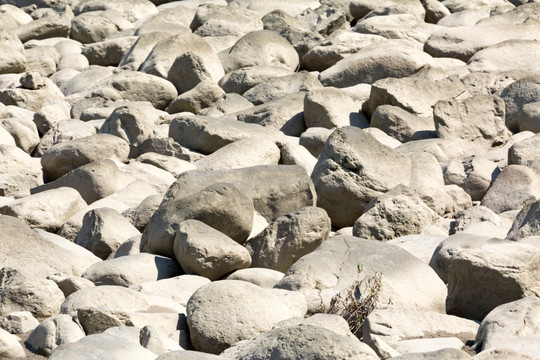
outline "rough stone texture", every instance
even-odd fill
[[[7,331],[12,334],[22,334],[33,330],[37,326],[39,325],[39,321],[28,311],[20,311],[18,312],[13,312],[2,317],[0,323],[1,328]]]
[[[229,72],[219,80],[219,84],[226,93],[232,93],[243,94],[250,89],[260,84],[263,84],[272,79],[294,74],[291,70],[281,66],[273,65],[253,65],[255,66],[245,67]]]
[[[538,335],[539,323],[538,313],[540,309],[540,300],[536,297],[530,296],[515,301],[500,305],[494,309],[483,319],[476,337],[476,349],[483,351],[492,348],[497,348],[500,342],[521,336]]]
[[[540,157],[536,150],[540,144],[540,135],[536,135],[518,142],[511,146],[508,151],[508,163],[528,166],[534,169],[536,163]]]
[[[127,142],[119,137],[108,134],[97,134],[89,137],[58,143],[52,146],[45,152],[41,158],[41,163],[45,173],[49,180],[55,180],[75,169],[81,166],[97,160],[112,158],[122,162],[127,160],[129,152],[129,146]]]
[[[409,158],[378,142],[371,136],[354,127],[345,127],[336,130],[329,138],[324,147],[313,172],[312,177],[318,197],[317,206],[321,207],[327,211],[333,225],[338,227],[351,226],[365,210],[369,202],[374,198],[401,183],[408,186],[411,172],[411,163]]]
[[[191,342],[196,350],[218,354],[227,348],[242,340],[246,340],[265,332],[270,331],[274,325],[283,320],[300,315],[300,314],[287,306],[277,297],[269,291],[247,282],[234,280],[223,280],[203,286],[196,291],[188,302],[186,315],[190,331]],[[237,307],[239,301],[243,303],[242,308]]]
[[[315,207],[304,207],[295,212],[282,216],[272,223],[261,233],[247,242],[246,246],[250,253],[252,258],[251,266],[267,268],[283,272],[287,271],[293,263],[304,255],[314,250],[328,237],[331,225],[329,217],[323,209]]]
[[[193,194],[210,185],[221,182],[233,184],[252,201],[255,210],[268,221],[273,221],[279,217],[305,206],[313,206],[316,199],[315,191],[311,181],[301,166],[281,165],[273,166],[258,166],[240,169],[190,172],[181,174],[165,195],[165,199],[179,198]]]
[[[379,128],[387,134],[400,141],[404,142],[436,137],[435,129],[435,125],[432,119],[424,117],[417,116],[397,106],[387,105],[379,105],[372,116],[370,124],[371,127]]]
[[[127,287],[144,282],[153,281],[174,277],[182,273],[182,270],[174,260],[165,257],[144,253],[128,256],[124,256],[114,259],[109,259],[95,264],[91,266],[83,273],[82,277],[91,281],[98,286],[103,285],[114,285]]]
[[[251,260],[249,253],[245,248],[224,234],[216,230],[202,222],[195,220],[187,220],[180,223],[174,239],[174,243],[173,247],[175,256],[184,271],[190,274],[195,274],[206,277],[213,281],[220,279],[227,274],[236,270],[249,267]]]
[[[361,216],[355,221],[353,229],[353,235],[362,238],[384,241],[387,241],[402,236],[416,233],[423,227],[430,224],[439,216],[423,202],[421,198],[412,190],[402,185],[398,185],[387,192],[375,198],[369,203]]]
[[[19,343],[20,339],[16,336],[11,334],[4,329],[0,329],[0,356],[7,358],[22,358],[26,356],[23,346]]]
[[[105,121],[100,130],[101,133],[106,133],[120,137],[130,144],[138,143],[150,138],[153,134],[154,118],[149,111],[152,107],[145,105],[134,104],[116,108],[112,113]]]
[[[520,111],[525,104],[532,103],[540,101],[540,76],[536,75],[535,76],[525,77],[517,80],[505,87],[501,93],[501,98],[505,101],[506,109],[506,126],[512,131],[518,131],[519,129],[517,121],[518,115]]]
[[[307,128],[316,127],[321,127],[330,129],[336,127],[340,127],[352,125],[362,127],[367,127],[369,123],[359,111],[359,106],[355,104],[352,98],[342,91],[329,88],[331,89],[318,89],[310,91],[306,96],[304,100],[304,117]]]
[[[367,345],[352,337],[339,334],[319,326],[304,324],[293,326],[283,326],[249,340],[242,342],[235,346],[226,350],[220,356],[230,359],[242,359],[249,358],[258,360],[267,359],[268,354],[279,354],[279,359],[285,359],[289,360],[303,358],[346,359],[359,359],[374,360],[379,358],[375,352]]]
[[[45,320],[30,334],[25,343],[33,352],[46,356],[50,355],[54,349],[63,344],[75,342],[83,338],[86,335],[81,327],[70,315],[60,314]]]
[[[132,47],[138,38],[134,36],[123,36],[125,37],[113,38],[87,45],[83,48],[82,53],[88,60],[90,65],[111,66],[118,66],[124,56]]]
[[[54,232],[63,225],[63,223],[76,213],[85,209],[88,206],[81,196],[74,188],[62,187],[61,188],[49,190],[22,198],[0,207],[0,214],[12,216],[16,217],[24,221],[32,227],[39,228]]]
[[[291,266],[284,277],[275,287],[300,291],[306,295],[309,310],[315,310],[320,309],[322,296],[323,303],[328,306],[331,299],[337,294],[347,290],[356,281],[364,282],[376,272],[382,273],[382,288],[379,301],[386,304],[391,298],[393,305],[440,312],[443,312],[446,287],[429,266],[406,251],[390,244],[348,236],[338,235],[328,239],[314,251],[304,256]],[[362,266],[363,270],[359,275],[357,265]],[[406,275],[402,270],[405,266],[408,270]]]
[[[190,112],[196,114],[200,114],[205,113],[207,109],[211,107],[216,101],[224,95],[223,90],[214,82],[210,80],[203,80],[191,89],[183,93],[173,100],[170,105],[165,110],[171,114],[183,112]]]
[[[435,105],[433,112],[437,134],[439,138],[461,139],[486,148],[494,147],[498,145],[502,145],[509,138],[510,134],[505,125],[505,108],[504,101],[497,96],[487,96],[480,96],[470,97],[462,101],[458,101],[454,100],[439,102]]]
[[[495,163],[482,156],[476,156],[451,160],[444,169],[444,181],[446,185],[453,184],[457,185],[464,189],[471,197],[472,201],[481,201],[493,181],[499,175],[500,170]]]
[[[75,238],[74,242],[79,245],[89,250],[101,259],[105,259],[125,241],[133,236],[138,235],[139,231],[129,223],[129,221],[120,215],[116,210],[109,208],[100,208],[88,211],[84,217],[82,227]]]
[[[540,201],[536,201],[523,207],[517,215],[506,237],[507,240],[511,240],[518,241],[521,239],[531,236],[536,236],[540,235]]]
[[[237,280],[246,281],[254,284],[263,288],[273,288],[277,283],[284,275],[284,273],[275,270],[264,268],[250,268],[238,270],[229,275],[226,279],[231,280]]]
[[[174,254],[173,246],[175,234],[181,222],[188,219],[193,219],[201,221],[230,237],[238,243],[242,243],[246,241],[251,231],[253,219],[253,205],[250,199],[239,191],[237,187],[229,183],[216,183],[190,194],[172,193],[170,188],[168,193],[175,195],[167,196],[149,221],[141,239],[141,250],[147,252],[163,255],[173,258]]]
[[[131,286],[131,288],[146,294],[158,295],[163,297],[167,297],[173,300],[183,306],[186,306],[187,303],[192,294],[200,287],[211,282],[209,279],[205,277],[196,275],[189,275],[181,275],[173,278],[158,280],[160,281],[146,282]]]
[[[510,210],[519,210],[524,206],[534,201],[540,197],[540,186],[538,176],[533,170],[522,165],[507,165],[495,179],[482,200],[481,204],[489,208],[495,212],[499,213]]]

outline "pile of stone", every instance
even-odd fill
[[[145,359],[540,359],[540,134],[540,1],[515,0],[0,0],[0,358],[134,360]],[[352,293],[360,302],[370,296],[374,279],[380,281],[376,305],[356,335],[343,317],[326,310]]]

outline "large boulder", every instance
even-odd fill
[[[47,319],[37,326],[28,337],[25,343],[33,352],[45,356],[49,356],[55,348],[64,344],[75,342],[83,338],[86,335],[81,327],[71,316],[63,314],[59,314]]]
[[[292,213],[290,213],[279,218],[267,227],[258,235],[252,238],[247,242],[246,246],[251,254],[252,261],[251,267],[262,267],[284,272],[297,260],[306,254],[314,250],[328,237],[331,226],[329,217],[323,209],[315,207],[304,207]]]
[[[97,11],[114,10],[118,12],[128,20],[133,23],[155,14],[158,12],[155,5],[151,2],[147,0],[122,0],[113,2],[109,2],[105,0],[84,0],[76,3],[73,7],[73,11],[76,16],[90,11]]]
[[[174,252],[176,259],[181,266],[183,270],[189,274],[195,274],[209,278],[211,280],[218,280],[227,274],[236,270],[249,267],[251,260],[249,253],[244,247],[236,242],[226,235],[197,220],[186,220],[180,224],[175,236],[174,243]]]
[[[327,211],[334,226],[339,227],[351,226],[365,210],[366,207],[372,199],[399,184],[409,185],[411,173],[411,162],[409,158],[380,143],[370,135],[355,127],[345,127],[335,130],[326,143],[311,176],[317,192],[317,206],[321,207]]]
[[[359,296],[366,296],[365,289],[358,285],[366,282],[373,277],[375,272],[380,273],[382,285],[378,300],[382,303],[386,303],[390,300],[394,305],[439,312],[444,312],[444,300],[446,296],[446,287],[433,270],[426,264],[406,251],[396,246],[381,242],[342,235],[338,235],[328,239],[314,251],[304,256],[291,266],[283,278],[278,283],[275,287],[291,290],[302,291],[306,296],[309,310],[320,310],[322,306],[328,306],[332,298],[337,294],[353,289],[360,292]],[[402,272],[406,266],[408,272]]]
[[[121,162],[126,161],[129,153],[129,144],[124,140],[116,136],[108,134],[98,134],[80,139],[76,139],[55,144],[46,151],[41,158],[41,162],[44,172],[49,180],[55,180],[75,169],[81,166],[92,162],[98,160],[110,158],[115,159]]]
[[[253,220],[253,203],[247,196],[239,191],[237,187],[229,183],[215,183],[207,187],[189,194],[179,192],[175,193],[169,189],[168,196],[164,199],[160,206],[149,221],[142,236],[140,246],[142,251],[163,255],[173,258],[174,254],[173,246],[175,235],[181,222],[188,219],[199,220],[229,236],[237,242],[242,243],[246,241],[251,231]]]
[[[512,226],[507,235],[505,239],[517,241],[521,239],[531,236],[540,236],[540,201],[536,201],[523,207],[517,215],[512,224]]]
[[[272,79],[292,75],[293,71],[285,67],[274,65],[255,65],[248,67],[244,67],[227,73],[225,76],[220,79],[219,84],[226,93],[233,93],[242,94],[254,87],[260,84],[263,84]]]
[[[98,286],[101,285],[114,285],[127,287],[145,282],[169,278],[182,274],[182,270],[174,260],[161,256],[142,253],[128,256],[124,256],[99,262],[89,267],[84,273],[82,277],[91,281]]]
[[[130,144],[133,144],[141,142],[149,138],[153,135],[153,128],[155,121],[153,114],[148,110],[154,109],[144,104],[134,104],[116,108],[112,113],[105,121],[100,130],[101,133],[107,133],[121,138]]]
[[[368,122],[359,111],[359,106],[355,104],[354,100],[345,92],[338,89],[326,88],[309,91],[304,100],[304,117],[305,123],[307,128],[316,127],[330,128],[347,126],[351,125],[355,126],[364,127],[368,127]]]
[[[353,337],[343,335],[317,325],[300,324],[289,326],[280,326],[264,334],[243,342],[224,351],[220,356],[229,359],[243,359],[248,358],[256,360],[268,359],[268,354],[279,354],[279,359],[287,360],[300,359],[352,359],[375,360],[379,358],[369,346]]]
[[[264,165],[239,169],[223,170],[192,171],[181,174],[165,195],[165,199],[180,198],[193,194],[213,184],[221,182],[233,184],[252,201],[255,210],[270,222],[281,216],[306,206],[313,206],[317,198],[311,181],[302,167],[294,165]]]
[[[226,73],[245,67],[261,65],[275,65],[282,66],[294,71],[299,67],[299,58],[297,53],[293,46],[276,32],[265,30],[253,31],[245,35],[238,40],[229,51],[221,54],[221,60]]]
[[[505,101],[506,109],[506,126],[512,131],[519,131],[518,118],[519,114],[524,105],[540,101],[540,75],[535,75],[533,76],[529,76],[518,79],[507,86],[503,89],[500,96]]]
[[[188,325],[190,329],[191,342],[196,350],[217,354],[229,347],[242,340],[247,340],[262,333],[269,331],[280,321],[293,317],[303,315],[289,307],[270,291],[244,281],[232,280],[223,280],[204,285],[193,294],[187,305],[186,312]],[[239,307],[239,302],[244,305]]]
[[[395,238],[416,233],[422,228],[430,224],[439,217],[431,208],[427,206],[415,192],[407,187],[402,185],[398,185],[387,192],[373,199],[367,206],[363,214],[354,222],[353,234],[358,237],[376,240],[385,241],[391,240]]]

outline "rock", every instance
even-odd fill
[[[229,72],[219,80],[219,84],[226,93],[232,93],[243,94],[250,89],[260,84],[264,84],[270,80],[294,74],[291,70],[281,66],[275,65],[255,65],[253,66],[245,67]]]
[[[0,49],[2,50],[2,54],[0,57],[0,74],[17,73],[23,73],[26,69],[26,58],[23,45],[14,32],[9,31],[5,31],[0,38]]]
[[[433,210],[429,208],[415,192],[407,187],[402,185],[398,185],[385,193],[373,199],[366,207],[363,214],[354,222],[353,235],[362,238],[384,241],[387,241],[402,236],[417,233],[420,229],[436,220],[438,216]]]
[[[54,37],[67,37],[70,31],[71,25],[71,20],[69,16],[63,15],[56,14],[38,19],[37,19],[29,23],[21,25],[15,29],[18,38],[24,43],[33,39],[44,39]]]
[[[42,135],[46,134],[49,130],[61,121],[70,119],[70,111],[71,107],[66,101],[62,100],[56,100],[43,104],[41,108],[35,113],[34,112],[33,120],[37,127],[39,131]]]
[[[45,86],[35,90],[31,89],[27,89],[20,87],[9,89],[7,89],[0,91],[0,102],[6,105],[14,105],[34,112],[39,110],[40,107],[46,102],[57,99],[61,99],[64,97],[62,93],[54,83],[48,79],[44,79]]]
[[[123,188],[130,179],[126,180],[119,171],[113,160],[110,159],[100,160],[81,166],[56,180],[40,186],[31,189],[32,194],[61,187],[71,187],[75,189],[79,192],[86,203],[90,204],[111,194]]]
[[[117,107],[105,121],[100,130],[101,133],[106,133],[120,137],[130,144],[138,143],[150,138],[153,134],[154,119],[148,112],[150,106],[136,104]]]
[[[112,71],[108,68],[99,66],[90,66],[84,70],[80,73],[72,77],[67,81],[60,87],[61,92],[66,96],[81,93],[93,87],[102,80],[112,75]],[[75,116],[74,116],[74,118],[80,118]]]
[[[261,84],[256,85],[243,93],[243,96],[253,104],[258,105],[274,100],[293,93],[313,90],[322,88],[322,85],[316,77],[305,71],[301,72],[274,78],[267,81]]]
[[[439,138],[456,138],[469,141],[482,147],[488,148],[503,144],[509,138],[510,134],[505,125],[505,108],[503,100],[497,96],[491,96],[487,95],[483,96],[470,97],[462,101],[453,100],[438,102],[435,106],[433,112],[437,134]]]
[[[15,141],[16,145],[27,153],[32,154],[34,150],[39,143],[39,137],[38,133],[37,128],[31,119],[19,118],[7,118],[0,121],[2,127],[10,133]]]
[[[0,356],[7,358],[24,358],[26,355],[23,346],[19,343],[20,339],[16,336],[11,334],[4,329],[0,329]]]
[[[500,305],[494,309],[483,319],[476,337],[475,348],[483,353],[486,349],[498,348],[500,343],[517,337],[538,335],[538,323],[537,314],[540,304],[539,298],[533,296],[529,296],[515,301]]]
[[[253,203],[255,210],[269,222],[273,221],[279,217],[305,206],[314,206],[315,194],[311,181],[301,166],[281,165],[266,165],[239,169],[225,170],[213,170],[189,172],[181,174],[165,195],[165,199],[181,198],[195,193],[207,186],[221,182],[232,184],[242,191]]]
[[[129,158],[136,158],[145,153],[152,152],[167,156],[172,156],[182,160],[193,162],[205,156],[204,155],[190,150],[182,146],[171,138],[158,138],[152,137],[146,140],[145,140],[140,143],[131,145]]]
[[[540,115],[540,102],[536,102],[523,105],[522,109],[518,112],[516,121],[520,132],[525,131],[531,131],[535,133],[540,133]]]
[[[165,110],[171,114],[183,112],[191,112],[195,114],[199,114],[204,113],[206,109],[210,108],[218,99],[224,95],[223,90],[214,82],[210,80],[202,80],[191,89],[183,93],[173,100]]]
[[[400,79],[390,78],[377,81],[372,85],[369,99],[363,103],[362,109],[367,116],[372,116],[379,105],[389,105],[398,106],[411,113],[419,116],[430,117],[432,116],[434,106],[438,101],[456,99],[466,92],[465,86],[457,78],[449,78],[438,80],[433,80],[422,78],[409,77]]]
[[[204,5],[199,7],[191,23],[191,28],[194,33],[203,36],[224,36],[229,35],[238,36],[242,36],[252,31],[263,30],[263,23],[257,13],[247,9],[226,6],[214,5],[209,5]]]
[[[144,282],[170,278],[178,275],[183,271],[174,260],[160,256],[143,253],[128,256],[125,256],[96,263],[88,268],[82,276],[82,277],[91,281],[98,286],[103,285],[114,285],[127,287]]]
[[[523,354],[504,348],[506,349],[491,349],[483,352],[479,354],[474,357],[475,360],[485,360],[489,359],[500,360],[532,360],[533,358]]]
[[[278,165],[281,155],[280,150],[275,143],[265,138],[255,137],[241,139],[224,146],[206,157],[195,162],[196,167],[200,169],[216,170],[219,169],[230,169],[241,168],[260,165]]]
[[[275,270],[264,268],[249,268],[247,269],[241,269],[234,272],[225,278],[228,280],[239,280],[249,282],[258,286],[269,289],[273,288],[277,283],[283,276],[283,273]]]
[[[87,205],[80,195],[75,189],[66,187],[53,189],[22,198],[0,207],[0,213],[4,215],[8,215],[16,217],[24,221],[30,226],[39,228],[54,232],[63,225],[63,223],[76,213],[85,209]]]
[[[84,338],[85,334],[79,324],[69,315],[59,314],[47,319],[37,326],[24,343],[34,352],[44,356],[48,356],[59,346],[63,344],[72,343]]]
[[[100,97],[112,100],[147,101],[151,103],[156,109],[164,110],[177,95],[177,92],[173,84],[166,80],[143,72],[129,71],[122,71],[105,78],[94,85],[90,91],[89,97]]]
[[[299,144],[305,147],[314,157],[318,157],[321,153],[324,147],[325,142],[332,133],[332,130],[320,127],[313,128],[309,127],[305,132],[301,134]]]
[[[224,74],[223,68],[212,48],[199,35],[187,33],[167,38],[158,42],[153,48],[144,62],[140,66],[141,71],[167,79],[176,86],[180,93],[190,90],[195,84],[189,81],[186,85],[182,85],[182,72],[178,71],[182,64],[187,61],[192,64],[189,68],[196,69],[198,63],[201,67],[196,71],[210,77],[216,83]],[[191,56],[191,62],[189,58],[185,56]],[[189,73],[193,71],[183,70]],[[184,56],[183,60],[180,56]]]
[[[447,313],[478,320],[482,319],[493,309],[499,305],[527,296],[536,294],[538,291],[533,283],[528,280],[534,278],[537,259],[533,246],[527,244],[498,239],[470,236],[472,235],[455,235],[444,241],[435,252],[432,263],[438,263],[439,270],[447,265],[448,287],[448,296],[446,301]],[[490,280],[478,282],[480,278]],[[463,281],[464,277],[468,281]]]
[[[342,91],[338,89],[317,89],[309,92],[304,99],[304,117],[307,128],[315,127],[332,128],[353,125],[351,126],[367,127],[369,124],[367,120],[359,111],[359,107],[354,102],[352,98]]]
[[[156,355],[160,355],[176,350],[183,350],[183,348],[174,341],[163,334],[156,329],[149,325],[142,328],[140,332],[140,342],[142,346],[151,351]]]
[[[85,44],[89,44],[103,41],[107,38],[117,33],[118,31],[127,29],[130,23],[118,12],[114,10],[107,10],[103,11],[89,11],[81,14],[75,17],[71,20],[71,30],[70,34],[71,38]]]
[[[458,338],[464,343],[472,340],[475,336],[478,329],[478,325],[475,321],[460,318],[456,316],[448,315],[430,311],[414,311],[404,308],[390,306],[384,309],[376,309],[369,314],[366,319],[362,328],[363,341],[369,344],[373,341],[377,340],[381,340],[391,347],[404,354],[416,351],[404,351],[411,345],[411,341],[417,339],[422,339],[434,341],[438,339],[442,340],[449,337]]]
[[[384,42],[384,43],[367,46],[357,53],[341,60],[331,67],[321,72],[320,77],[321,83],[325,86],[332,86],[340,88],[351,86],[361,83],[366,83],[370,84],[374,83],[378,80],[389,77],[396,78],[402,78],[412,75],[424,66],[432,64],[433,60],[430,56],[411,46],[405,45],[400,42]]]
[[[507,71],[512,70],[537,71],[538,65],[530,58],[536,56],[535,54],[540,54],[540,49],[537,40],[529,40],[514,39],[510,40],[506,40],[483,49],[474,54],[468,61],[468,68],[473,71]],[[501,52],[507,51],[513,53],[513,59],[511,62],[496,56]]]
[[[189,299],[196,290],[202,286],[211,283],[209,279],[202,276],[185,274],[176,277],[149,282],[145,282],[130,286],[131,288],[146,294],[156,295],[169,298],[185,307]]]
[[[512,131],[519,131],[517,119],[521,110],[525,104],[532,103],[540,101],[540,77],[536,75],[535,76],[525,77],[517,80],[503,89],[500,96],[505,101],[506,109],[506,126]]]
[[[251,267],[262,267],[284,272],[298,259],[314,250],[328,237],[330,230],[330,219],[324,210],[316,207],[304,207],[294,212],[283,216],[279,218],[272,223],[261,233],[247,242],[246,246],[251,255],[252,260]]]
[[[408,112],[400,107],[391,105],[381,105],[376,108],[371,119],[370,126],[380,129],[392,137],[402,142],[405,142],[436,137],[435,129],[435,125],[432,119],[424,117],[417,116]]]
[[[184,270],[190,274],[195,274],[206,277],[213,281],[218,280],[228,273],[240,269],[249,267],[251,263],[251,259],[247,250],[242,246],[224,234],[201,222],[196,220],[186,220],[179,224],[179,228],[176,232],[173,245],[175,257]]]
[[[106,259],[112,251],[116,250],[124,241],[135,235],[139,234],[139,231],[135,228],[123,217],[115,210],[108,208],[100,208],[89,211],[85,214],[82,227],[78,233],[74,241],[77,244],[89,250],[101,259]],[[98,268],[102,266],[97,264]]]
[[[277,297],[270,292],[255,285],[243,281],[231,280],[224,280],[205,285],[198,289],[192,296],[187,305],[187,319],[190,330],[191,341],[195,349],[217,354],[239,341],[249,339],[257,335],[271,330],[274,325],[280,321],[299,315],[289,308]],[[241,309],[237,305],[239,300],[245,305]],[[231,318],[238,319],[233,323],[229,322]]]
[[[524,206],[517,215],[506,237],[507,240],[519,241],[520,240],[527,237],[540,235],[540,218],[539,214],[540,210],[540,201],[536,201]]]
[[[461,232],[466,230],[471,224],[485,222],[490,222],[496,226],[502,225],[502,218],[498,215],[485,206],[480,205],[478,206],[474,206],[466,210],[458,212],[456,215],[454,224],[452,230],[453,233]]]
[[[184,172],[196,169],[198,167],[188,161],[179,159],[175,157],[163,155],[151,152],[147,152],[135,159],[141,163],[153,165],[170,173],[175,177]]]
[[[91,1],[84,1],[77,3],[74,7],[73,12],[77,15],[91,11],[108,10],[114,10],[120,13],[129,21],[133,23],[139,20],[141,20],[149,16],[157,13],[156,6],[149,1],[143,0],[123,0],[112,3],[101,0],[95,0]]]
[[[66,174],[72,170],[76,169],[83,165],[88,164],[94,161],[108,158],[112,158],[122,162],[127,160],[129,152],[129,146],[127,142],[119,137],[106,134],[97,134],[91,136],[55,144],[44,153],[41,159],[41,163],[48,179],[55,180]]]
[[[445,184],[454,184],[459,186],[465,190],[471,197],[472,201],[481,201],[493,181],[499,174],[500,170],[495,163],[482,156],[475,156],[462,159],[457,159],[451,160],[446,166],[444,170],[444,178]]]
[[[261,30],[257,31],[253,31],[243,36],[234,44],[232,48],[220,57],[226,73],[245,67],[251,66],[270,65],[282,66],[294,71],[299,67],[299,60],[298,55],[291,44],[277,33],[269,30]]]
[[[42,278],[55,273],[60,273],[78,276],[82,274],[86,268],[97,260],[82,254],[59,243],[54,243],[45,239],[36,233],[26,224],[23,221],[10,216],[0,216],[0,225],[3,230],[0,236],[0,251],[3,267],[10,267],[18,269],[23,269],[27,272],[34,278]],[[28,262],[32,262],[32,267],[28,267]],[[25,243],[25,247],[20,246],[21,242]]]
[[[126,37],[113,38],[87,45],[83,48],[82,53],[88,60],[89,64],[93,65],[108,66],[118,66],[124,55],[134,44],[137,39],[135,36],[124,36]]]
[[[483,198],[481,204],[491,209],[496,213],[499,213],[510,210],[519,210],[524,206],[534,201],[540,197],[540,188],[538,182],[538,176],[530,169],[522,165],[507,165],[495,179]]]
[[[12,334],[22,334],[31,331],[39,325],[39,321],[28,311],[20,311],[8,314],[2,317],[0,321],[0,326],[5,330]]]
[[[0,271],[0,313],[2,315],[17,311],[30,311],[35,317],[47,317],[58,313],[61,304],[64,299],[63,294],[53,281],[34,277],[30,272],[9,267],[6,264]]]
[[[283,134],[276,129],[255,124],[250,124],[228,118],[222,118],[216,119],[208,117],[196,116],[187,116],[182,113],[173,117],[169,130],[169,136],[181,145],[204,154],[210,154],[226,145],[241,139],[255,137],[266,137],[273,139],[281,137]]]
[[[90,358],[107,360],[118,359],[151,360],[156,358],[156,355],[143,347],[137,342],[117,336],[106,334],[94,334],[85,337],[76,342],[65,344],[60,346],[51,354],[50,359],[55,360],[64,359],[68,358],[76,360],[90,357]]]
[[[536,135],[535,136],[525,139],[516,143],[509,148],[508,153],[508,163],[522,165],[530,167],[534,170],[535,168],[535,164],[539,158],[535,150],[540,142],[540,136]]]
[[[81,289],[87,288],[96,286],[89,280],[80,277],[70,276],[61,276],[53,275],[46,277],[55,282],[60,289],[64,294],[66,298],[73,293]]]
[[[119,170],[126,178],[145,183],[153,188],[155,193],[161,194],[165,193],[169,186],[174,182],[175,178],[171,173],[158,167],[148,163],[144,163],[136,160],[132,160],[127,164],[120,164]]]
[[[281,163],[284,165],[298,165],[304,168],[304,169],[308,175],[311,175],[316,164],[317,160],[306,148],[300,145],[291,143],[283,143],[280,148],[281,154]]]
[[[317,310],[323,305],[328,306],[332,298],[337,294],[347,291],[355,284],[365,283],[376,271],[382,274],[382,288],[379,301],[386,304],[390,298],[394,305],[433,311],[442,312],[446,289],[444,285],[432,270],[427,265],[404,250],[390,244],[348,236],[338,235],[328,239],[314,251],[304,256],[291,266],[283,278],[275,287],[279,288],[300,291],[306,295],[309,311]],[[405,265],[408,270],[407,275],[401,271]],[[364,267],[359,274],[358,269],[354,264]],[[412,271],[416,280],[412,281]]]
[[[354,127],[344,127],[334,131],[327,141],[320,156],[313,172],[312,177],[318,197],[317,204],[328,212],[334,226],[341,227],[352,225],[364,211],[369,202],[378,195],[401,183],[408,185],[410,177],[410,160],[405,156],[386,146],[381,144],[371,136]]]
[[[367,345],[352,337],[342,335],[318,326],[302,324],[301,325],[280,327],[264,334],[258,336],[252,339],[242,342],[224,352],[220,356],[231,359],[241,359],[247,357],[254,359],[265,359],[268,353],[274,353],[279,352],[280,359],[295,359],[299,357],[312,358],[339,359],[343,358],[372,360],[378,358],[374,351]]]
[[[439,350],[424,352],[416,352],[416,351],[403,355],[393,357],[389,359],[402,360],[448,360],[452,359],[461,360],[466,360],[471,358],[468,353],[457,348],[453,348],[447,347]],[[424,339],[419,339],[420,342]]]
[[[191,194],[173,193],[170,188],[168,194],[150,220],[143,234],[141,241],[141,250],[170,257],[174,257],[173,245],[175,234],[181,222],[188,219],[199,220],[230,237],[241,245],[246,240],[251,230],[253,218],[253,206],[250,198],[239,192],[238,188],[228,183],[216,183]]]
[[[403,1],[387,0],[376,3],[364,0],[355,0],[351,2],[350,8],[352,16],[356,19],[360,19],[369,14],[368,17],[380,15],[395,14],[410,14],[424,19],[425,14],[425,10],[420,1],[411,0]]]
[[[398,39],[416,41],[423,45],[434,30],[434,27],[424,22],[424,19],[411,14],[393,14],[385,14],[385,16],[372,16],[359,20],[356,25],[352,28],[352,31],[368,34],[379,35],[389,39]]]
[[[285,135],[294,136],[298,136],[305,131],[304,113],[303,115],[305,92],[298,92],[273,100],[267,102],[263,104],[256,106],[231,114],[231,116],[235,116],[237,120],[249,123],[259,124],[266,127],[272,127],[281,130]]]

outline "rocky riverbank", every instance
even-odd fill
[[[540,134],[540,2],[521,0],[182,0],[0,0],[0,358],[137,360],[222,359],[540,359]]]

